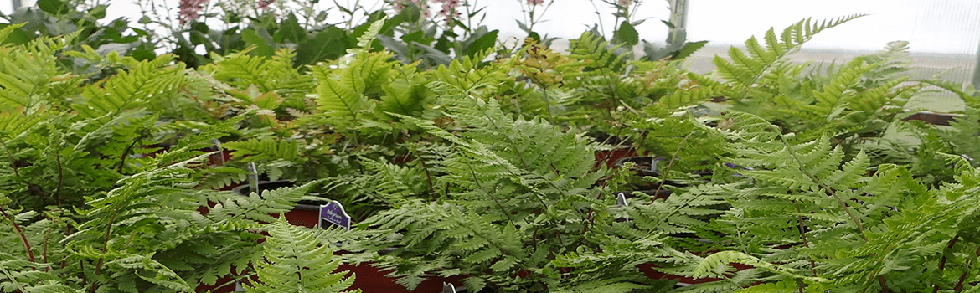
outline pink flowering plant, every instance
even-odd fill
[[[519,28],[529,35],[528,36],[536,39],[541,40],[540,35],[534,31],[534,26],[539,23],[542,23],[548,21],[544,17],[545,14],[554,2],[554,0],[515,0],[521,5],[522,13],[522,20],[516,20]],[[549,40],[542,40],[542,43],[547,44]]]
[[[360,0],[348,1],[347,7],[335,2],[327,3],[293,0],[178,0],[175,7],[173,1],[155,0],[139,0],[143,16],[140,21],[143,25],[143,31],[154,33],[154,48],[178,55],[178,60],[192,68],[211,62],[213,54],[224,55],[248,49],[251,55],[272,56],[278,49],[291,48],[296,52],[295,65],[309,64],[338,58],[356,44],[357,32],[363,33],[364,29],[355,29],[387,16],[381,4],[372,6],[362,4]]]
[[[391,35],[378,35],[378,39],[385,48],[397,54],[396,58],[406,63],[419,61],[418,66],[424,68],[433,67],[442,64],[449,64],[453,58],[472,56],[496,45],[498,32],[479,25],[486,18],[485,7],[480,7],[476,0],[387,0],[394,15],[389,21],[400,23],[395,28],[395,33]]]
[[[642,3],[642,0],[597,0],[600,2],[609,5],[613,10],[614,22],[612,38],[611,39],[614,44],[623,44],[631,46],[638,44],[639,40],[635,27],[645,21],[645,19],[636,19],[637,12]],[[602,14],[595,0],[589,0],[593,6],[598,19],[596,26],[592,31],[599,32],[602,36],[606,31],[602,19]]]

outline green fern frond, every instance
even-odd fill
[[[236,141],[223,144],[223,147],[227,148],[233,151],[236,156],[242,157],[242,162],[256,162],[282,160],[293,162],[298,160],[299,156],[299,144],[297,140],[277,140],[268,138],[263,140],[253,139],[246,141]]]
[[[259,87],[262,92],[267,92],[273,89],[267,83],[266,75],[261,68],[265,58],[248,54],[250,50],[246,49],[241,52],[225,57],[216,63],[216,69],[214,75],[215,78],[230,84],[238,86],[238,88],[246,88],[251,85],[255,85]]]
[[[571,40],[569,58],[581,60],[585,66],[585,71],[600,70],[607,70],[611,72],[618,72],[626,65],[624,61],[626,54],[617,54],[614,51],[622,46],[620,45],[610,47],[609,43],[587,31],[580,35],[578,39]]]
[[[472,56],[466,56],[452,60],[448,66],[441,65],[436,68],[433,73],[436,78],[443,83],[463,93],[480,96],[485,92],[493,92],[499,85],[501,80],[506,78],[505,70],[496,64],[483,62],[493,51],[488,49]]]
[[[270,225],[268,231],[270,235],[263,245],[263,253],[265,260],[254,263],[258,282],[246,287],[246,291],[251,292],[357,292],[361,290],[351,291],[344,290],[353,284],[355,276],[351,274],[348,278],[348,271],[335,272],[340,264],[340,260],[333,259],[333,252],[329,245],[321,245],[319,240],[306,228],[290,225],[283,218]]]
[[[398,66],[397,62],[390,60],[390,53],[369,53],[358,55],[347,67],[340,69],[331,69],[323,65],[313,67],[313,73],[317,80],[318,110],[328,117],[342,117],[343,122],[352,125],[358,123],[358,118],[363,118],[364,114],[372,112],[378,101],[372,98],[379,97],[384,93],[382,87],[391,81],[393,67]]]
[[[44,292],[61,293],[70,292],[72,293],[79,292],[61,283],[59,277],[49,271],[51,268],[49,264],[44,264],[34,263],[21,259],[15,258],[5,253],[0,253],[0,291],[7,292]]]
[[[347,54],[353,54],[357,55],[369,52],[371,44],[376,38],[380,31],[383,27],[386,19],[379,19],[369,25],[367,29],[362,35],[357,38],[357,48],[347,50]]]
[[[173,96],[185,81],[182,65],[171,65],[172,57],[162,56],[154,60],[141,62],[134,68],[128,71],[120,71],[115,75],[104,82],[101,86],[95,85],[85,87],[82,93],[83,103],[73,104],[73,109],[77,110],[82,118],[92,118],[117,115],[123,111],[137,109],[145,106],[154,99],[161,99]]]
[[[273,190],[262,190],[261,194],[253,192],[246,196],[242,196],[235,194],[224,194],[224,196],[209,199],[217,203],[210,211],[209,215],[214,213],[214,218],[219,221],[245,221],[246,223],[265,222],[274,222],[276,217],[270,216],[287,212],[295,207],[295,204],[305,196],[310,188],[319,182],[315,181],[296,188],[281,188]],[[213,196],[220,196],[220,194],[216,194]]]
[[[0,47],[0,92],[0,106],[3,111],[33,112],[48,99],[55,98],[49,96],[59,90],[73,91],[81,79],[61,73],[59,66],[58,52],[66,47],[71,40],[72,35],[56,39],[43,37],[32,40],[26,45]],[[6,26],[0,33],[5,36],[24,24]],[[69,95],[76,94],[73,92],[64,94]]]
[[[796,51],[806,42],[812,39],[814,35],[826,29],[838,26],[851,20],[865,16],[864,14],[856,14],[835,19],[814,22],[809,18],[800,21],[784,29],[779,38],[773,28],[766,32],[764,46],[753,36],[745,42],[745,52],[732,46],[729,52],[730,61],[718,56],[712,60],[722,77],[734,86],[732,99],[739,100],[744,99],[753,86],[773,71],[779,72],[788,69],[783,65],[785,56]]]
[[[415,68],[411,66],[399,66],[394,68],[393,79],[389,83],[380,85],[384,91],[384,95],[380,97],[381,102],[378,107],[381,112],[389,112],[409,116],[417,114],[424,109],[424,103],[426,98],[425,89],[426,80],[417,73]]]
[[[835,120],[841,112],[845,111],[848,103],[855,94],[853,91],[847,91],[857,85],[862,76],[872,68],[871,64],[867,66],[862,58],[855,58],[850,62],[839,70],[833,80],[828,84],[823,87],[822,91],[814,92],[813,94],[817,101],[815,105],[809,106],[804,106],[803,110],[808,110],[821,117],[825,117],[829,121]]]

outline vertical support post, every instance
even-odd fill
[[[978,45],[977,57],[976,61],[974,65],[974,71],[973,76],[971,82],[975,89],[980,89],[980,45]]]
[[[667,0],[670,6],[671,14],[668,21],[675,27],[669,29],[667,41],[668,47],[679,46],[683,44],[686,40],[686,30],[689,6],[689,0]]]

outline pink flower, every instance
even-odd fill
[[[264,11],[269,9],[269,6],[275,2],[275,0],[259,0],[258,3],[258,8]]]
[[[632,0],[619,0],[620,5],[623,6],[628,6],[632,4]]]
[[[528,5],[539,5],[543,4],[544,0],[527,0]]]
[[[428,8],[427,0],[398,0],[395,5],[396,12],[399,12],[409,5],[417,6],[421,11],[423,18],[430,18],[431,14]]]
[[[432,0],[437,3],[442,3],[441,9],[438,15],[445,16],[447,24],[454,19],[460,16],[461,14],[455,10],[461,5],[460,0]]]
[[[207,5],[210,0],[179,0],[179,5],[178,18],[181,23],[187,23],[198,18]]]

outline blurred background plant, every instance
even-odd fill
[[[124,52],[140,60],[151,59],[155,56],[153,52],[154,47],[150,41],[151,33],[145,30],[137,28],[131,28],[128,20],[122,17],[106,21],[106,13],[109,3],[99,0],[41,0],[31,7],[23,7],[9,14],[0,13],[0,18],[9,23],[0,23],[0,28],[4,28],[12,24],[24,23],[24,25],[11,31],[9,36],[5,39],[0,44],[22,45],[41,37],[67,35],[78,31],[78,36],[72,39],[68,47],[72,49],[80,49],[82,45],[86,45],[103,55],[111,51]],[[83,70],[81,66],[74,66],[71,58],[61,58],[62,65],[66,65],[73,69],[73,73],[78,74]]]
[[[535,24],[548,21],[543,17],[549,9],[554,4],[554,0],[516,0],[521,5],[521,9],[523,13],[523,21],[515,19],[519,28],[529,35],[528,37],[533,38],[543,45],[548,46],[555,38],[548,38],[546,33],[543,40],[540,34],[534,31]]]
[[[298,52],[293,65],[314,64],[319,61],[332,60],[342,55],[356,43],[356,38],[367,28],[365,24],[385,17],[378,4],[373,7],[366,6],[360,1],[323,3],[319,1],[261,0],[233,0],[229,1],[183,0],[174,8],[166,2],[154,0],[140,0],[142,17],[139,21],[147,31],[153,30],[158,33],[156,47],[178,55],[178,59],[195,68],[203,63],[210,63],[210,54],[224,55],[255,47],[249,54],[257,56],[271,57],[277,49],[290,48]],[[328,22],[328,15],[335,13],[341,17],[332,17]]]
[[[419,62],[419,68],[430,68],[440,65],[448,65],[455,58],[474,55],[497,45],[498,30],[490,30],[482,24],[486,19],[485,6],[481,7],[477,1],[456,0],[423,0],[391,0],[386,2],[394,16],[387,21],[395,26],[394,32],[383,31],[377,38],[385,48],[395,53],[397,59],[405,63]]]

